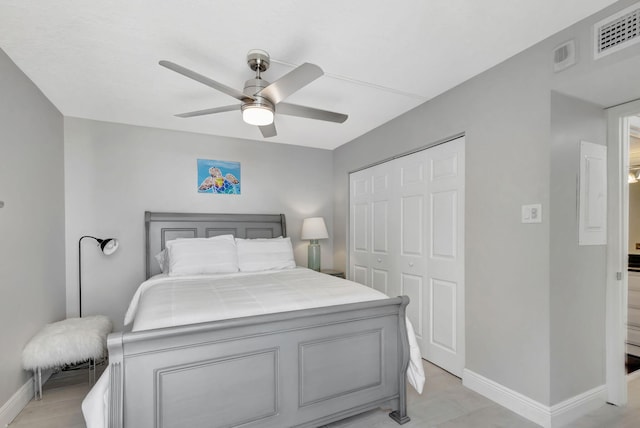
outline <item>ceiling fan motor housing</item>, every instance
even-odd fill
[[[256,79],[247,79],[243,92],[246,94],[255,98],[255,100],[247,99],[243,102],[241,109],[243,110],[249,107],[259,107],[266,108],[272,111],[276,110],[275,109],[275,105],[268,99],[255,94],[270,84],[268,82],[262,79]]]

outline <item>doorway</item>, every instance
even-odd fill
[[[627,379],[625,365],[627,350],[628,295],[629,277],[628,267],[629,253],[629,199],[630,133],[632,117],[640,114],[640,100],[608,109],[608,139],[609,155],[608,191],[609,195],[608,208],[607,284],[606,303],[606,377],[609,403],[621,406],[627,404]]]
[[[640,377],[640,114],[629,117],[629,137],[628,156],[629,160],[628,191],[628,262],[627,311],[626,371],[628,380]]]

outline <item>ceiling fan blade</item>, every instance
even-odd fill
[[[308,84],[320,77],[324,74],[322,70],[319,66],[309,63],[304,63],[291,71],[255,94],[266,98],[276,104]]]
[[[264,138],[266,138],[273,137],[277,135],[275,124],[276,123],[271,123],[270,125],[260,126],[259,127],[260,130]]]
[[[160,65],[185,76],[220,91],[237,99],[243,101],[248,99],[255,100],[255,98],[235,89],[218,82],[200,74],[169,61],[162,60],[158,62]]]
[[[240,110],[242,105],[238,104],[236,105],[231,105],[220,107],[206,109],[195,111],[185,113],[177,114],[175,116],[183,118],[206,115],[230,111]]]
[[[281,103],[277,105],[276,110],[278,114],[282,114],[318,120],[329,121],[331,122],[342,123],[346,121],[349,115],[324,110],[288,103]]]

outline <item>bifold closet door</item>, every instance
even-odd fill
[[[407,295],[411,300],[406,312],[414,327],[423,357],[461,377],[464,363],[464,137],[453,141],[350,174],[349,279],[374,288],[390,296]]]
[[[391,264],[389,239],[390,219],[391,171],[385,163],[353,174],[350,178],[351,193],[350,210],[350,260],[349,279],[371,287],[388,295],[397,295],[396,289],[389,286],[390,262]]]
[[[465,363],[464,268],[464,224],[465,152],[464,138],[459,138],[453,141],[432,148],[426,151],[428,172],[427,195],[427,275],[423,298],[424,312],[423,329],[425,336],[421,348],[423,357],[461,378]]]

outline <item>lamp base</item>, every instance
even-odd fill
[[[321,248],[317,240],[311,240],[308,249],[308,268],[316,271],[320,271],[321,252]]]

